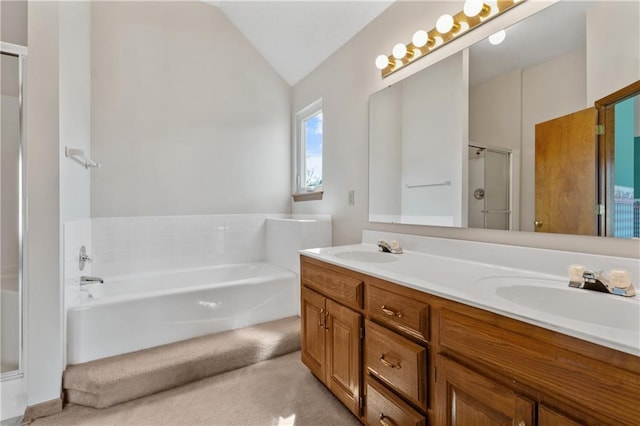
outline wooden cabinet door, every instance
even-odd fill
[[[541,404],[540,403],[538,410],[538,426],[580,426],[580,423],[576,422],[573,420]]]
[[[362,316],[358,313],[327,299],[326,306],[328,314],[326,325],[327,338],[326,373],[325,384],[356,416],[360,416],[361,371],[360,367],[361,353],[361,338]]]
[[[322,381],[325,381],[325,359],[326,355],[325,334],[326,334],[325,327],[326,316],[325,307],[325,298],[319,294],[315,292],[303,287],[301,291],[301,318],[302,322],[301,326],[301,358],[303,363],[310,369],[312,373]]]
[[[438,356],[437,365],[436,397],[437,413],[436,424],[444,426],[464,425],[484,426],[495,425],[514,426],[533,426],[535,403],[496,383],[442,356]]]

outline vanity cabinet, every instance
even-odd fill
[[[358,416],[357,399],[363,396],[364,412],[360,419],[364,424],[387,425],[513,425],[517,426],[638,425],[640,421],[640,357],[595,344],[531,324],[390,282],[302,256],[302,282],[303,362]],[[340,323],[341,332],[330,338],[332,321]],[[356,339],[357,324],[364,325],[364,341]],[[341,396],[348,383],[358,383],[365,382]],[[343,309],[356,317],[352,320],[335,313]],[[328,286],[326,293],[320,280]],[[351,294],[341,299],[343,292]],[[325,331],[322,324],[330,324]]]
[[[438,405],[436,411],[438,415],[437,424],[446,425],[476,425],[533,426],[535,411],[535,403],[506,387],[500,385],[442,356],[437,356],[437,363],[438,374],[436,388]]]
[[[556,424],[562,417],[564,424],[638,425],[640,417],[640,358],[486,311],[444,300],[438,314],[438,355],[456,360],[489,380],[537,403],[536,417],[538,424]],[[439,411],[448,395],[444,385],[436,383]],[[445,362],[445,370],[451,365]],[[441,374],[438,368],[438,383]],[[526,421],[525,425],[534,424]]]
[[[362,282],[312,264],[307,264],[302,268],[301,310],[302,314],[301,345],[301,353],[302,361],[321,382],[346,406],[357,416],[360,416],[361,409],[362,369],[362,338],[363,334],[362,315],[357,309],[358,303],[362,303]],[[310,288],[319,289],[319,292]]]

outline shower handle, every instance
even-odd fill
[[[79,271],[83,271],[86,263],[90,263],[94,260],[93,256],[88,255],[87,252],[86,247],[83,245],[80,250],[79,256],[78,261],[79,259]]]

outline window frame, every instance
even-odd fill
[[[307,199],[320,199],[323,192],[323,185],[312,187],[305,186],[305,178],[307,166],[306,161],[306,129],[304,123],[311,118],[319,113],[323,113],[322,102],[322,98],[320,98],[298,111],[294,117],[294,147],[295,155],[293,175],[293,191],[294,201],[301,201]],[[324,171],[324,149],[322,149],[322,168]],[[319,193],[320,198],[316,198]],[[324,133],[323,135],[323,144],[324,142]]]

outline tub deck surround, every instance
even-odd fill
[[[306,256],[441,297],[495,313],[640,357],[640,297],[628,298],[568,287],[567,269],[572,262],[604,269],[621,268],[631,270],[637,287],[640,261],[634,260],[545,250],[518,248],[493,244],[474,243],[469,247],[466,242],[426,237],[404,236],[410,243],[405,245],[402,235],[376,232],[369,234],[365,231],[365,241],[369,238],[398,239],[405,249],[404,254],[396,255],[379,252],[377,245],[365,243],[331,248],[309,249],[300,252]],[[470,249],[481,250],[474,260],[464,260],[452,256],[457,252],[464,257]],[[559,274],[559,263],[573,258],[564,267],[564,275]],[[480,260],[492,258],[492,250],[498,264],[487,263]],[[444,256],[435,255],[438,246],[443,247]],[[522,257],[529,254],[528,263],[512,257]],[[422,249],[427,252],[411,251],[407,246]],[[509,267],[510,262],[521,267]],[[521,295],[509,294],[521,291]],[[474,259],[473,251],[468,257]]]
[[[72,305],[67,309],[67,358],[69,364],[76,364],[218,332],[240,328],[295,315],[299,313],[299,292],[296,274],[283,268],[264,263],[248,263],[233,265],[222,265],[206,268],[139,275],[130,277],[106,278],[104,284],[93,284],[86,286],[68,288],[67,298]]]
[[[331,245],[331,217],[326,215],[249,214],[224,214],[220,215],[189,215],[93,218],[64,223],[64,283],[70,285],[77,285],[81,275],[96,275],[104,277],[121,276],[168,269],[182,269],[223,264],[266,261],[286,268],[297,261],[296,251],[305,248]],[[96,259],[81,272],[78,267],[78,255],[81,245],[86,246],[88,253]],[[275,222],[270,233],[269,222]],[[270,247],[279,248],[276,253]]]

